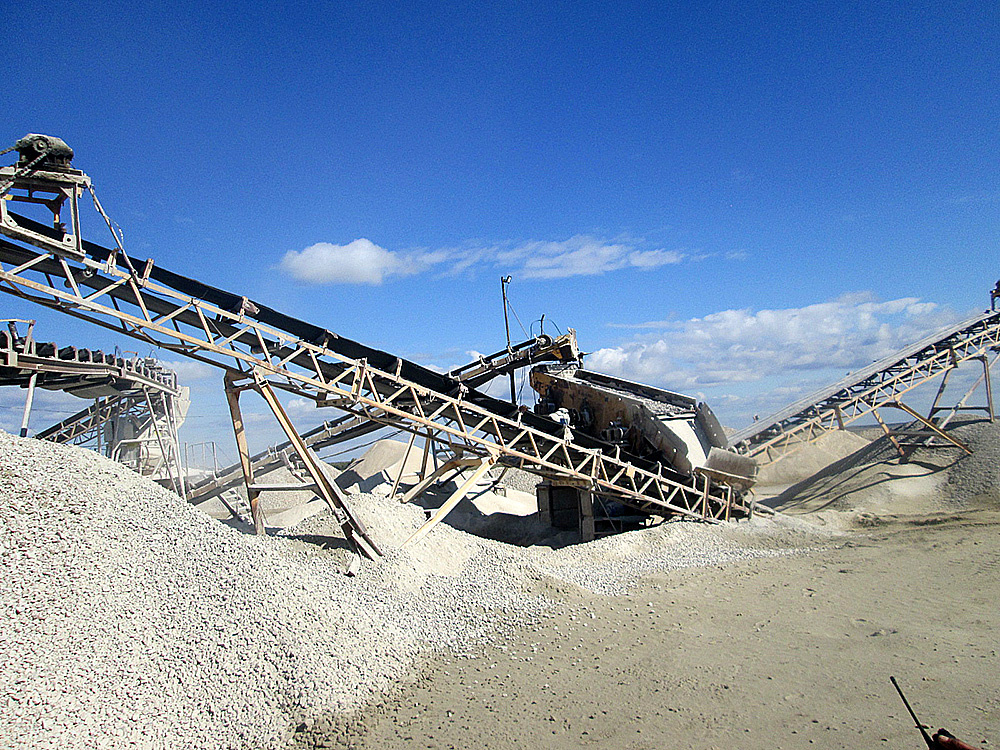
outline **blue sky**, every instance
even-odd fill
[[[29,131],[65,138],[124,234],[131,253],[380,347],[444,369],[503,345],[499,276],[511,273],[510,298],[526,329],[543,314],[559,328],[575,327],[593,366],[665,387],[703,395],[734,428],[961,315],[983,308],[999,275],[1000,12],[996,3],[345,3],[289,7],[275,3],[25,3],[0,11],[17,51],[5,60],[4,147]],[[187,367],[195,398],[187,439],[201,439],[221,425],[218,377]],[[59,330],[49,338],[88,338],[107,347],[110,334],[3,297],[4,317],[36,317]]]

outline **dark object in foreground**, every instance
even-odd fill
[[[890,676],[890,680],[898,693],[910,715],[913,719],[925,742],[930,750],[981,750],[965,743],[955,737],[945,729],[941,728],[931,737],[924,726],[917,717],[898,684],[894,676]]]
[[[932,739],[934,743],[933,747],[942,750],[982,750],[967,744],[956,738],[952,735],[947,730],[942,728],[935,733]]]

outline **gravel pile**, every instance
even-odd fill
[[[816,543],[819,532],[809,523],[779,517],[734,523],[730,527],[708,526],[681,521],[667,522],[650,529],[605,537],[584,545],[576,545],[540,554],[537,547],[528,551],[536,569],[557,579],[571,583],[594,593],[611,596],[624,594],[644,576],[672,569],[691,567],[724,566],[740,560],[783,555],[802,551],[804,546]]]
[[[948,475],[947,490],[952,500],[963,503],[987,501],[994,504],[1000,500],[1000,420],[993,423],[982,420],[959,425],[954,429],[953,434],[968,445],[973,451],[973,455],[963,455],[951,468]]]
[[[353,496],[353,505],[388,555],[377,564],[364,562],[357,578],[343,575],[347,554],[329,513],[310,519],[285,537],[248,537],[206,516],[153,483],[87,450],[0,435],[0,561],[6,574],[0,580],[4,625],[0,630],[0,747],[278,748],[288,746],[297,725],[316,716],[354,709],[386,690],[430,650],[465,647],[528,622],[553,603],[544,596],[554,577],[605,594],[621,591],[640,574],[680,566],[718,564],[809,542],[803,531],[766,522],[766,534],[748,524],[725,528],[677,523],[569,549],[521,549],[474,537],[441,524],[421,543],[400,552],[398,545],[424,521],[423,511],[373,493]]]
[[[535,493],[537,484],[541,481],[541,477],[516,468],[508,468],[504,473],[504,467],[496,467],[490,471],[491,478],[502,477],[499,484],[504,487],[528,493],[534,495]]]

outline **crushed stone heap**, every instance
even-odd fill
[[[724,528],[675,523],[586,545],[586,549],[517,548],[478,538],[443,525],[419,545],[398,552],[398,543],[423,522],[423,510],[375,495],[354,495],[352,503],[389,554],[377,564],[365,561],[357,578],[343,575],[344,550],[327,551],[291,538],[246,536],[214,520],[157,485],[90,451],[0,434],[0,599],[5,623],[0,634],[0,747],[36,748],[63,747],[277,748],[286,746],[297,724],[314,716],[361,707],[412,669],[419,655],[493,637],[532,618],[553,603],[545,598],[555,576],[592,590],[615,594],[642,572],[688,565],[721,564],[742,557],[777,554],[775,549],[803,544],[804,532],[765,521]],[[328,513],[308,521],[313,534],[336,526]]]
[[[991,423],[985,420],[975,420],[959,426],[955,431],[956,437],[965,442],[973,452],[972,455],[962,456],[949,471],[947,486],[948,493],[954,501],[968,503],[982,503],[996,507],[1000,500],[1000,420]]]

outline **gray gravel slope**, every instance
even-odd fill
[[[495,638],[552,605],[544,596],[553,577],[593,591],[616,593],[646,571],[691,565],[721,564],[738,557],[775,554],[775,549],[809,543],[808,531],[773,524],[728,528],[672,524],[571,549],[517,548],[477,538],[442,525],[414,548],[399,552],[397,544],[423,521],[422,510],[374,495],[355,496],[355,507],[390,554],[377,564],[365,563],[355,579],[342,575],[341,558],[286,538],[246,536],[206,516],[153,483],[89,451],[0,434],[0,609],[0,747],[280,748],[287,745],[298,722],[312,716],[356,708],[386,690],[428,650],[463,646],[471,641]],[[328,517],[309,520],[314,532],[335,526]]]

